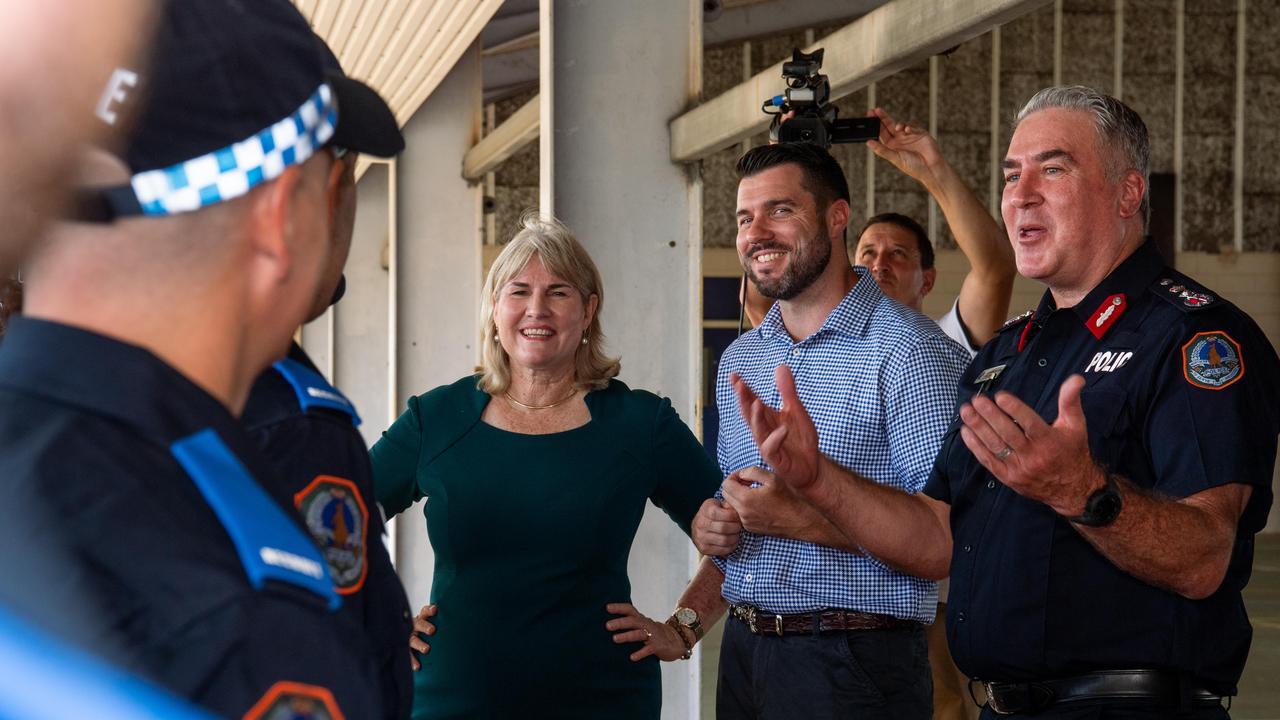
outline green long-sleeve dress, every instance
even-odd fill
[[[528,435],[501,430],[479,420],[490,397],[477,389],[475,376],[410,399],[407,410],[372,448],[376,495],[388,514],[397,514],[422,498],[435,562],[431,601],[439,606],[431,649],[415,677],[414,720],[449,718],[658,718],[661,701],[660,672],[653,656],[634,664],[628,657],[639,644],[615,644],[605,627],[607,602],[631,602],[627,558],[648,499],[660,507],[686,532],[701,503],[712,495],[721,481],[720,472],[665,398],[630,388],[617,380],[585,397],[592,420],[579,428],[547,435]]]

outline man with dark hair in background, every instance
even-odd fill
[[[331,612],[341,604],[323,558],[298,518],[291,499],[274,495],[257,481],[272,471],[236,421],[255,376],[285,353],[294,330],[326,292],[322,277],[339,251],[329,228],[330,208],[336,188],[333,164],[343,148],[390,155],[403,144],[389,109],[375,96],[329,76],[306,19],[286,0],[175,0],[165,3],[152,64],[138,71],[137,92],[123,92],[115,111],[137,119],[136,132],[119,157],[100,151],[87,160],[75,220],[57,224],[24,265],[25,315],[14,320],[0,349],[0,458],[12,507],[73,521],[45,524],[26,542],[64,547],[72,561],[56,576],[80,581],[95,621],[81,624],[73,617],[41,618],[46,628],[86,647],[111,646],[122,666],[225,717],[379,717],[383,713],[376,670],[358,629]],[[45,590],[35,585],[9,589],[38,600]]]

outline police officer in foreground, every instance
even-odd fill
[[[367,447],[357,428],[360,419],[351,401],[325,380],[303,349],[293,342],[287,357],[274,363],[253,385],[241,421],[276,471],[262,482],[292,500],[326,559],[335,590],[344,600],[340,612],[365,631],[376,661],[386,717],[408,719],[412,703],[412,673],[404,639],[413,632],[407,597],[383,541],[384,523],[373,492],[372,473]],[[340,299],[346,284],[341,272],[351,243],[356,209],[355,151],[348,151],[335,161],[330,171],[330,225],[334,249],[306,321],[315,320]],[[319,38],[331,72],[342,73],[337,60]],[[355,82],[351,92],[373,92]]]
[[[0,350],[0,459],[9,511],[58,518],[39,525],[28,542],[63,547],[73,562],[49,571],[51,581],[74,575],[86,592],[86,613],[62,617],[59,631],[88,647],[116,647],[112,660],[223,717],[373,718],[382,716],[380,685],[362,630],[333,612],[342,602],[322,556],[293,508],[292,499],[274,495],[257,481],[272,471],[236,420],[255,377],[286,352],[292,332],[328,292],[321,281],[339,251],[330,230],[334,162],[342,149],[391,154],[403,143],[385,104],[341,78],[330,77],[307,22],[287,0],[175,0],[165,4],[152,61],[116,108],[136,132],[118,158],[102,153],[91,162],[76,222],[62,222],[38,246],[26,267],[24,317],[15,319]],[[42,586],[15,589],[40,597]]]
[[[960,384],[960,408],[922,496],[906,496],[858,481],[818,453],[812,422],[796,397],[788,369],[778,368],[782,410],[765,407],[739,382],[739,400],[767,463],[855,541],[885,563],[925,577],[951,576],[949,642],[958,667],[984,684],[988,700],[982,717],[1161,718],[1226,718],[1223,698],[1235,694],[1252,636],[1240,593],[1251,573],[1254,536],[1264,525],[1272,500],[1271,481],[1280,429],[1280,360],[1266,337],[1247,314],[1166,265],[1145,235],[1149,140],[1141,118],[1121,102],[1087,87],[1043,89],[1022,110],[1004,160],[1003,214],[1021,273],[1048,285],[1037,309],[1009,323],[978,355]]]

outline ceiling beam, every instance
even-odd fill
[[[823,72],[830,77],[832,101],[1044,5],[1053,0],[894,0],[844,27],[806,49],[825,48]],[[673,162],[691,162],[740,142],[766,129],[770,118],[761,112],[761,102],[782,90],[781,62],[670,121],[671,153]]]
[[[465,153],[463,160],[463,177],[469,181],[478,181],[528,144],[539,137],[540,127],[539,98],[536,94],[531,100],[526,103],[506,120]]]
[[[485,47],[481,53],[482,57],[487,57],[515,52],[521,50],[534,48],[538,47],[539,39],[539,32],[536,30],[526,34],[498,44],[490,47]]]

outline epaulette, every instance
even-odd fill
[[[335,609],[341,606],[341,599],[335,590],[324,559],[314,541],[263,489],[213,429],[206,429],[174,442],[170,447],[170,452],[191,478],[223,526],[235,547],[250,584],[257,589],[262,589],[268,581],[281,582],[310,591]]]
[[[1166,276],[1161,278],[1152,284],[1149,288],[1152,292],[1185,312],[1189,312],[1206,308],[1219,303],[1218,298],[1201,287],[1194,285],[1185,277],[1171,278]]]
[[[1035,310],[1028,310],[1023,313],[1007,320],[997,331],[997,333],[1003,332],[1016,327],[1028,320],[1033,316]]]
[[[324,408],[341,412],[350,416],[354,425],[359,426],[361,421],[352,403],[339,391],[327,382],[321,375],[302,364],[288,357],[274,363],[273,367],[293,388],[301,410],[305,412],[314,407]]]

